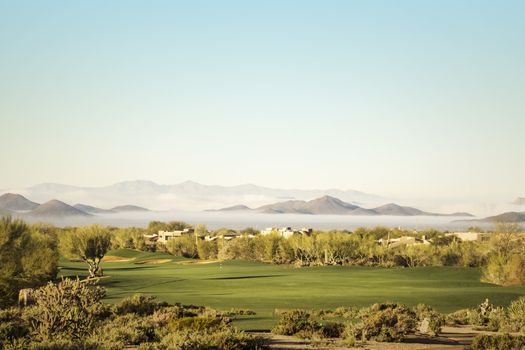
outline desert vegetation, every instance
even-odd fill
[[[134,346],[140,349],[261,349],[266,346],[264,340],[239,330],[232,325],[247,325],[242,322],[262,310],[258,318],[270,321],[274,333],[310,339],[337,339],[348,346],[373,341],[387,342],[400,341],[417,332],[437,337],[444,325],[469,325],[497,335],[484,334],[477,337],[472,345],[474,349],[520,348],[525,330],[525,297],[508,299],[522,292],[514,287],[509,294],[502,289],[487,289],[487,295],[496,300],[495,305],[487,299],[478,305],[447,313],[431,306],[434,296],[418,293],[417,281],[422,278],[439,290],[444,285],[462,279],[461,285],[472,285],[462,291],[472,293],[475,287],[478,300],[484,300],[481,282],[472,286],[473,277],[504,286],[517,286],[524,283],[523,236],[519,227],[507,224],[498,225],[487,241],[464,242],[438,231],[413,232],[388,228],[358,229],[353,232],[342,231],[320,232],[283,238],[277,234],[261,235],[254,228],[238,231],[223,229],[209,233],[204,226],[195,227],[195,233],[170,240],[165,244],[148,242],[144,235],[162,230],[182,230],[190,226],[182,222],[152,222],[148,228],[121,228],[94,226],[59,228],[43,224],[29,224],[6,217],[2,219],[0,230],[0,254],[1,322],[0,337],[1,347],[7,349],[119,349],[126,346]],[[401,280],[404,288],[412,288],[415,303],[397,302],[374,302],[365,306],[362,299],[353,301],[351,289],[322,301],[329,309],[282,309],[273,311],[268,319],[267,308],[283,307],[270,297],[277,289],[281,298],[295,298],[297,293],[315,301],[316,287],[301,291],[301,283],[329,284],[347,278],[349,286],[365,277],[368,284],[375,284],[373,274],[380,274],[380,285],[391,283],[388,292],[376,289],[386,299],[400,300],[395,285]],[[397,236],[426,236],[426,244],[397,246],[381,243]],[[195,307],[209,302],[204,298],[188,298],[186,293],[203,288],[209,282],[211,300],[225,300],[210,307]],[[218,237],[235,234],[237,238],[204,240],[198,238],[199,232]],[[456,306],[469,305],[469,296],[462,298],[457,294]],[[195,259],[224,262],[215,264],[191,264]],[[127,291],[142,288],[149,294],[133,295]],[[230,297],[221,298],[221,285],[228,288]],[[166,297],[174,288],[178,289],[176,299]],[[108,266],[109,275],[103,279],[103,267]],[[238,289],[249,294],[233,297]],[[154,294],[163,295],[163,302],[157,301]],[[117,293],[123,283],[130,287]],[[435,282],[428,279],[429,273],[435,277]],[[463,293],[452,289],[445,293]],[[187,306],[178,303],[183,299]]]
[[[114,305],[103,304],[104,289],[90,284],[87,280],[65,279],[57,283],[50,283],[34,291],[32,304],[23,308],[8,308],[0,311],[0,348],[5,349],[121,349],[132,344],[139,349],[168,349],[179,350],[202,349],[236,350],[265,349],[264,339],[239,331],[232,327],[230,318],[217,311],[203,307],[176,305],[156,302],[155,298],[138,295],[125,299]]]

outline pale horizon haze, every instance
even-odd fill
[[[389,197],[446,199],[509,200],[525,194],[525,1],[171,1],[0,1],[0,154],[3,164],[0,174],[0,189],[21,188],[46,182],[99,187],[126,180],[147,179],[166,185],[191,180],[206,184],[231,185],[251,183],[267,187],[313,189],[335,188],[352,189]]]

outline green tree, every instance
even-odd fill
[[[71,231],[64,235],[60,242],[62,252],[68,257],[74,259],[79,259],[87,263],[89,267],[89,278],[99,277],[103,275],[103,271],[100,267],[100,263],[111,246],[111,235],[108,230],[98,225],[90,225],[92,226],[81,227],[74,231]]]
[[[24,222],[20,220],[14,220],[10,217],[3,217],[0,222],[0,307],[12,304],[16,301],[19,289],[38,286],[51,279],[55,278],[58,270],[58,252],[55,239],[51,236],[31,228]]]

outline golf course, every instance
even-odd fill
[[[160,301],[207,306],[218,310],[247,309],[255,311],[257,315],[243,316],[234,322],[239,328],[247,330],[269,330],[276,322],[275,309],[333,309],[340,306],[366,306],[375,302],[394,301],[412,306],[423,302],[443,312],[449,312],[477,305],[487,297],[496,305],[507,305],[514,299],[525,294],[525,286],[515,287],[503,287],[480,282],[480,271],[476,268],[444,267],[394,268],[389,269],[381,268],[332,266],[300,268],[287,265],[275,265],[243,261],[203,261],[186,259],[163,253],[151,253],[122,249],[109,252],[102,262],[105,276],[99,281],[107,290],[106,302],[112,303],[137,293],[156,296]],[[80,262],[73,262],[61,259],[61,276],[87,276],[87,264]]]

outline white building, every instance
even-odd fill
[[[274,233],[275,233],[281,236],[281,237],[288,238],[296,234],[309,235],[313,232],[313,229],[303,228],[299,230],[295,230],[290,227],[286,227],[278,228],[269,227],[261,231],[261,235],[268,235]]]
[[[446,236],[454,236],[458,238],[462,241],[486,241],[490,239],[490,234],[485,233],[471,232],[454,232],[452,233],[447,233]]]
[[[183,236],[192,234],[194,230],[190,229],[187,228],[183,230],[167,231],[158,231],[158,242],[165,243],[169,241],[170,239],[183,237]]]

